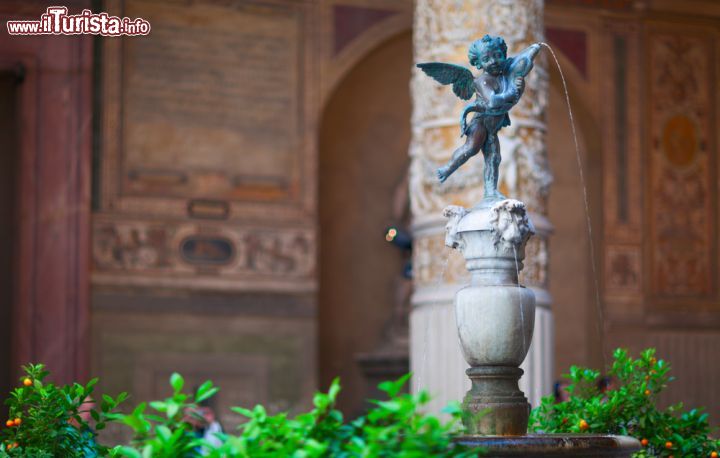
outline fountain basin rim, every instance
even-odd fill
[[[641,445],[637,439],[627,436],[587,434],[532,434],[519,436],[501,436],[467,435],[454,438],[455,443],[471,447],[481,447],[487,449],[487,454],[481,456],[499,457],[512,456],[581,457],[629,457],[635,452],[641,450]]]

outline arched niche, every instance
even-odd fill
[[[368,387],[356,359],[358,355],[376,350],[381,345],[397,299],[399,278],[403,273],[404,255],[384,239],[386,225],[397,223],[398,213],[394,208],[398,193],[402,193],[409,161],[407,152],[410,135],[410,110],[409,81],[412,62],[412,40],[409,31],[391,37],[371,50],[348,71],[327,99],[319,129],[319,193],[319,328],[318,337],[320,384],[324,390],[334,377],[339,376],[343,387],[338,406],[350,415],[361,411]]]

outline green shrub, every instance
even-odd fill
[[[166,400],[140,404],[128,414],[116,413],[116,407],[127,398],[125,392],[116,398],[102,396],[99,410],[89,404],[97,378],[87,383],[58,386],[44,381],[48,374],[42,365],[28,365],[20,387],[12,391],[8,400],[10,416],[0,434],[0,457],[88,457],[101,456],[143,458],[226,457],[361,458],[465,457],[476,456],[480,450],[464,448],[453,443],[452,437],[461,431],[461,408],[456,404],[446,409],[452,419],[446,422],[420,411],[429,399],[427,393],[407,394],[401,391],[409,376],[379,385],[389,400],[375,402],[366,415],[348,422],[334,406],[340,387],[336,379],[327,393],[315,394],[313,410],[294,416],[284,413],[271,415],[261,405],[251,409],[233,408],[246,420],[236,432],[221,434],[218,446],[196,436],[191,425],[199,404],[219,391],[208,380],[192,394],[184,394],[184,379],[176,373],[171,376],[172,395]],[[642,441],[644,447],[635,457],[711,457],[720,447],[720,441],[711,439],[707,415],[700,410],[683,411],[681,403],[663,410],[656,407],[657,396],[671,380],[668,363],[655,359],[655,350],[649,349],[633,360],[625,350],[616,350],[610,372],[615,386],[602,393],[598,388],[599,372],[574,366],[570,370],[569,401],[557,403],[549,396],[530,414],[531,431],[549,433],[590,433],[630,435]],[[133,438],[129,445],[107,448],[96,442],[97,435],[111,420],[132,428]]]
[[[119,420],[133,429],[135,435],[132,446],[116,447],[111,456],[142,457],[171,457],[200,456],[201,452],[210,457],[292,457],[297,458],[330,457],[346,458],[355,457],[453,457],[476,456],[477,450],[473,452],[453,444],[452,437],[459,427],[460,409],[456,405],[448,409],[452,419],[446,423],[433,416],[420,413],[419,409],[429,400],[427,394],[400,394],[409,376],[394,382],[385,382],[379,386],[390,398],[386,401],[373,401],[374,407],[364,416],[350,422],[345,422],[343,416],[335,407],[336,398],[341,388],[335,379],[327,393],[317,393],[314,398],[314,408],[309,412],[292,417],[286,413],[271,415],[260,404],[253,409],[233,408],[235,412],[247,419],[235,434],[230,433],[221,435],[222,445],[214,446],[192,435],[182,412],[193,408],[194,403],[215,389],[209,388],[201,394],[202,387],[194,397],[181,393],[182,378],[174,374],[172,383],[174,390],[173,397],[159,404],[150,404],[156,411],[165,412],[166,416],[146,415],[143,403],[131,415],[119,416]]]
[[[124,393],[115,398],[103,395],[100,411],[91,404],[92,395],[97,379],[93,379],[85,385],[77,384],[58,386],[44,381],[48,373],[41,364],[22,367],[26,375],[21,380],[21,386],[13,390],[5,403],[9,408],[9,417],[0,434],[1,447],[0,456],[45,458],[50,457],[85,457],[104,456],[109,450],[96,442],[96,432],[104,428],[113,409],[127,397]],[[88,418],[92,418],[92,430]]]
[[[149,407],[154,412],[146,413],[148,404],[144,403],[139,404],[130,414],[117,414],[112,418],[132,428],[134,434],[131,445],[114,447],[109,456],[122,456],[136,458],[146,457],[167,458],[181,458],[199,456],[210,451],[211,446],[201,439],[196,437],[189,422],[191,416],[196,415],[198,404],[216,394],[218,390],[210,381],[203,383],[193,395],[183,393],[184,379],[179,374],[175,373],[170,376],[170,384],[173,390],[172,396],[162,401],[149,402]]]
[[[619,349],[614,352],[612,368],[609,372],[614,385],[603,393],[598,389],[599,371],[575,366],[570,367],[568,392],[570,396],[568,401],[556,403],[552,396],[543,398],[541,405],[531,411],[530,428],[534,432],[553,433],[595,433],[629,435],[641,441],[643,448],[634,457],[709,457],[714,452],[720,450],[720,441],[709,438],[710,431],[707,414],[698,409],[684,411],[681,403],[662,410],[656,406],[658,396],[672,379],[669,375],[670,367],[665,361],[656,359],[654,349],[644,350],[638,359],[631,358],[626,350]]]
[[[339,382],[335,380],[327,393],[316,393],[313,410],[292,417],[286,413],[271,415],[260,405],[251,410],[239,408],[232,409],[247,420],[235,433],[220,434],[219,446],[197,437],[191,424],[195,415],[199,421],[198,404],[216,394],[218,389],[208,381],[201,385],[193,395],[184,393],[184,379],[178,374],[173,374],[170,379],[173,394],[165,400],[140,404],[128,414],[117,413],[116,408],[128,397],[124,392],[116,398],[103,395],[99,410],[95,408],[92,394],[98,379],[93,379],[85,385],[78,384],[59,386],[45,382],[47,372],[41,364],[24,367],[26,376],[21,379],[21,386],[12,391],[6,403],[9,407],[10,417],[1,432],[0,457],[66,458],[103,456],[140,458],[243,457],[283,457],[306,458],[316,457],[361,458],[390,457],[409,458],[430,456],[439,457],[474,457],[479,453],[454,444],[451,437],[460,430],[460,406],[454,405],[446,409],[452,418],[446,422],[419,411],[430,400],[425,392],[412,395],[401,392],[410,375],[397,381],[382,383],[379,388],[389,396],[387,401],[371,401],[374,405],[365,416],[346,422],[334,405],[340,389]],[[118,422],[131,428],[134,434],[130,444],[111,448],[100,445],[95,439],[108,422]]]

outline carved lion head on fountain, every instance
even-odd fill
[[[535,233],[534,228],[527,215],[525,204],[517,200],[511,199],[506,199],[493,206],[491,210],[490,223],[493,231],[494,241],[496,248],[501,242],[509,248],[513,247],[517,248],[526,242],[529,237]]]

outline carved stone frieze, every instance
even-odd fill
[[[313,229],[289,228],[246,227],[224,224],[182,222],[174,223],[139,220],[97,219],[93,228],[93,256],[92,263],[95,280],[100,283],[133,284],[152,278],[160,285],[175,280],[178,286],[190,288],[200,288],[210,285],[235,289],[252,288],[246,281],[261,279],[284,284],[291,289],[314,283],[316,241]]]

